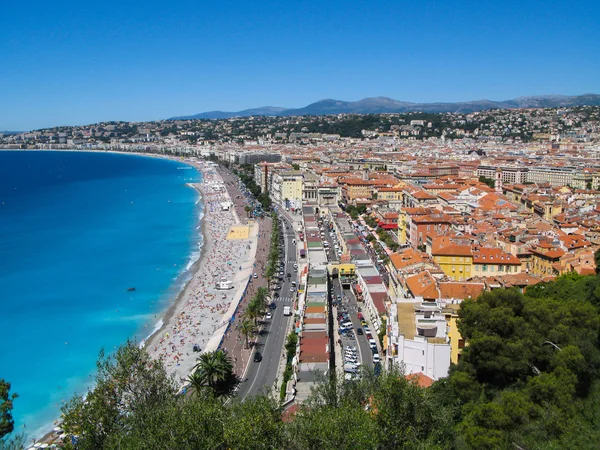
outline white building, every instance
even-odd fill
[[[388,319],[386,339],[384,343],[388,365],[404,366],[406,374],[422,373],[435,380],[448,376],[451,358],[451,348],[447,332],[447,323],[441,307],[435,302],[423,302],[421,298],[417,299],[399,299],[396,304],[391,304],[388,309]]]

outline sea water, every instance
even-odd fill
[[[2,344],[0,348],[0,376],[12,384],[12,391],[19,395],[14,404],[15,430],[34,436],[44,432],[60,414],[60,406],[76,393],[83,394],[92,385],[98,353],[103,348],[109,353],[129,338],[141,341],[151,334],[165,310],[186,281],[186,271],[198,257],[201,238],[198,222],[203,210],[198,193],[185,183],[201,181],[199,171],[179,162],[140,156],[93,152],[0,151],[0,325]]]

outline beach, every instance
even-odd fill
[[[259,225],[249,225],[246,240],[244,234],[230,232],[231,228],[241,223],[234,207],[223,210],[222,204],[233,204],[222,179],[213,167],[201,162],[194,162],[193,165],[203,173],[203,183],[191,184],[200,194],[204,203],[204,214],[202,221],[204,239],[200,259],[191,268],[192,276],[170,307],[162,320],[162,327],[143,343],[152,357],[163,361],[168,372],[182,385],[192,371],[201,352],[212,351],[218,348],[240,301],[252,276],[257,244],[256,233]],[[218,289],[217,285],[222,281],[230,281],[229,289]],[[194,353],[194,345],[198,345],[201,351]]]
[[[262,271],[255,268],[258,245],[261,260],[265,259],[268,239],[264,232],[259,234],[260,223],[242,219],[244,199],[232,199],[225,183],[215,167],[203,161],[185,160],[186,164],[192,165],[202,173],[202,183],[189,183],[190,188],[195,189],[204,205],[203,212],[197,225],[202,227],[203,240],[199,259],[189,268],[190,279],[162,314],[157,316],[158,321],[156,331],[141,343],[153,358],[162,360],[169,375],[173,377],[181,388],[185,387],[199,356],[204,352],[216,350],[221,347],[230,353],[237,374],[241,375],[251,352],[242,348],[242,341],[235,330],[236,318],[246,304],[247,297],[253,294],[258,286],[264,282]],[[51,443],[59,441],[60,437],[52,432],[45,435],[39,442]],[[195,346],[200,348],[200,352],[194,351]],[[258,271],[258,279],[252,278]]]

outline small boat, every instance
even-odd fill
[[[136,288],[135,287],[131,287],[126,290],[129,292],[136,291]]]

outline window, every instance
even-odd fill
[[[461,349],[465,347],[465,343],[464,339],[459,339],[458,344],[458,348]]]
[[[487,266],[485,263],[482,268],[483,271],[487,271]]]
[[[452,266],[452,272],[455,272],[456,270],[456,266]]]

